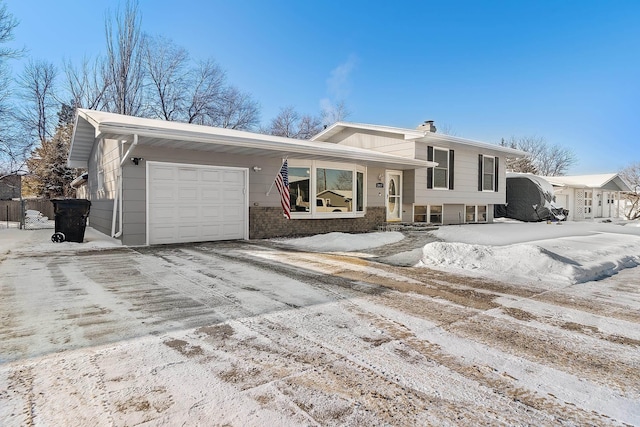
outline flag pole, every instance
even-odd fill
[[[272,181],[271,185],[269,189],[266,194],[266,196],[269,196],[271,191],[272,190],[275,183],[275,181],[282,168],[282,165],[288,160],[288,156],[283,160],[282,161],[281,166],[278,170],[276,174],[276,175]]]

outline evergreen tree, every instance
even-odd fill
[[[67,161],[73,129],[73,108],[64,104],[58,114],[58,125],[52,138],[44,141],[40,146],[32,151],[32,156],[26,161],[31,174],[29,185],[37,195],[48,198],[65,197],[75,197],[75,191],[70,185],[71,181],[82,172],[77,169],[67,167]]]

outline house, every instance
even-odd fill
[[[494,213],[496,217],[505,217],[527,222],[535,222],[547,220],[566,220],[567,211],[556,202],[553,186],[548,181],[541,177],[528,173],[515,173],[511,172],[506,175],[506,205],[495,205]]]
[[[77,114],[68,161],[69,166],[88,169],[86,179],[78,179],[78,196],[91,200],[90,225],[99,231],[120,239],[127,245],[141,245],[318,234],[334,231],[361,232],[372,230],[387,222],[416,221],[441,224],[492,221],[493,204],[505,202],[505,157],[525,155],[522,151],[433,133],[423,129],[410,130],[379,126],[338,123],[328,128],[311,141],[286,138],[235,130],[127,116],[110,113],[80,109]],[[291,220],[285,219],[274,181],[283,164],[287,160],[290,189]],[[318,207],[317,198],[325,201]]]
[[[386,221],[421,222],[436,224],[451,224],[489,222],[493,220],[494,204],[504,204],[506,199],[505,168],[507,158],[522,157],[527,153],[515,149],[436,133],[432,121],[427,121],[416,129],[408,129],[366,124],[337,122],[313,137],[311,141],[332,143],[336,145],[376,151],[410,159],[438,163],[427,167],[401,170],[389,168],[376,177],[377,196],[386,198]],[[293,167],[297,162],[290,162]]]
[[[574,176],[565,176],[543,177],[553,185],[557,203],[569,210],[568,219],[573,220],[586,220],[600,218],[618,218],[624,216],[623,211],[626,202],[620,193],[632,191],[617,173]]]
[[[22,176],[14,173],[14,174],[7,175],[0,177],[0,200],[9,200],[16,199],[20,198],[21,194],[22,184]]]

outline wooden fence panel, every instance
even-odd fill
[[[18,200],[11,200],[7,201],[0,201],[0,221],[20,222],[22,219],[22,213],[21,202]],[[24,210],[36,210],[42,213],[42,215],[47,217],[52,220],[55,218],[53,203],[49,200],[37,199],[25,199],[24,202],[25,206]]]

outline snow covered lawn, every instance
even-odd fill
[[[87,243],[51,243],[51,231],[0,230],[0,418],[2,426],[43,425],[470,425],[640,425],[640,226],[592,223],[534,224],[507,223],[442,227],[431,233],[375,233],[354,236],[337,233],[309,238],[251,242],[226,242],[130,249],[88,228]]]

